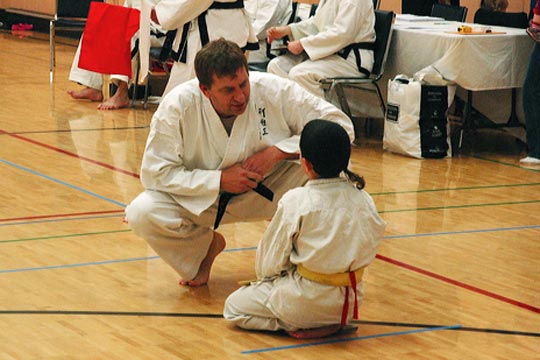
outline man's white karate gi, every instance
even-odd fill
[[[352,142],[355,136],[351,120],[333,105],[311,94],[292,81],[269,74],[253,72],[249,77],[250,95],[245,111],[236,117],[229,136],[211,101],[202,93],[197,79],[180,84],[164,97],[152,119],[149,135],[142,162],[141,180],[145,190],[126,209],[127,220],[135,233],[144,238],[161,257],[167,263],[184,279],[193,279],[208,251],[213,239],[214,232],[211,228],[215,220],[222,170],[242,162],[257,152],[274,146],[287,154],[298,154],[299,135],[307,121],[318,118],[336,122],[345,128]],[[296,161],[281,161],[264,178],[263,184],[274,192],[274,201],[270,202],[252,190],[233,197],[222,220],[222,224],[240,221],[269,219],[273,214],[278,201],[287,190],[304,184],[307,179]]]

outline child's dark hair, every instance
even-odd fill
[[[301,134],[300,143],[300,147],[301,155],[311,163],[315,172],[322,178],[329,178],[338,177],[341,172],[344,172],[349,181],[353,182],[358,189],[363,189],[365,185],[364,178],[349,170],[348,167],[351,151],[350,139],[346,131],[338,124],[326,120],[316,119],[307,123]]]

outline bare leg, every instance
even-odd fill
[[[88,87],[84,87],[86,88],[77,91],[73,91],[71,90],[66,92],[72,97],[72,98],[80,100],[102,101],[103,99],[103,94],[101,90]]]
[[[214,231],[214,236],[209,248],[206,256],[201,263],[197,275],[193,279],[189,280],[181,280],[179,285],[185,285],[193,287],[196,287],[204,285],[208,282],[212,266],[217,255],[222,252],[226,245],[224,237],[220,234]]]
[[[127,82],[119,81],[118,88],[115,94],[107,100],[98,105],[98,109],[103,110],[113,110],[123,108],[129,105],[128,86]]]

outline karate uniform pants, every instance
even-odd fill
[[[201,262],[205,258],[214,235],[212,228],[216,217],[218,201],[197,216],[185,209],[168,193],[150,190],[146,190],[130,203],[126,209],[126,215],[129,225],[137,235],[145,239],[158,255],[169,265],[185,280],[191,280],[196,276]],[[256,221],[270,219],[273,215],[277,207],[277,203],[284,193],[290,189],[304,184],[308,179],[297,162],[285,161],[278,165],[271,175],[267,177],[263,183],[274,192],[274,198],[271,202],[252,190],[232,198],[222,219],[221,224],[233,223],[241,221]],[[254,239],[255,244],[259,239]]]
[[[293,80],[299,84],[308,91],[317,96],[324,98],[324,92],[320,85],[320,80],[329,77],[365,77],[365,75],[359,72],[353,54],[346,60],[337,55],[333,55],[314,61],[310,60],[305,53],[298,55],[286,54],[272,59],[268,65],[267,72],[286,78]],[[362,50],[362,66],[365,66],[371,72],[373,61],[370,51],[365,56]]]
[[[69,80],[80,84],[84,86],[99,90],[102,90],[103,82],[103,78],[102,74],[84,69],[78,67],[80,55],[82,40],[82,38],[78,46],[76,53],[73,60],[69,76]],[[116,83],[122,81],[128,83],[129,81],[129,77],[124,75],[111,75],[110,77],[112,82]],[[135,67],[132,68],[136,69]]]
[[[103,78],[102,74],[84,69],[78,67],[82,42],[82,38],[81,38],[75,55],[72,64],[69,76],[69,80],[80,84],[84,86],[99,90],[102,90],[103,82]],[[129,83],[130,77],[123,75],[110,74],[111,82],[117,85],[120,82],[124,82]],[[152,35],[151,38],[151,47],[161,47],[163,44],[164,38],[158,38]],[[131,80],[135,77],[136,70],[138,65],[137,56],[132,57],[132,72]],[[133,44],[135,40],[135,36],[132,42]]]

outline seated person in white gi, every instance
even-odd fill
[[[80,68],[78,66],[81,48],[81,40],[74,58],[69,76],[69,80],[84,86],[84,88],[79,90],[69,90],[68,93],[74,99],[88,100],[100,102],[97,109],[104,110],[113,110],[123,108],[129,105],[128,87],[130,79],[128,76],[111,74],[110,78],[112,83],[116,85],[117,89],[113,96],[103,102],[104,98],[102,87],[103,87],[103,78],[102,74]],[[162,46],[165,34],[157,24],[151,22],[151,46],[160,47]],[[141,9],[141,0],[126,0],[123,6]],[[151,2],[156,5],[160,0],[146,0]],[[136,69],[137,64],[134,62],[131,68]]]
[[[248,61],[248,63],[267,63],[270,59],[267,55],[267,47],[266,38],[266,33],[269,28],[275,26],[281,26],[285,25],[289,22],[292,12],[292,0],[245,0],[245,7],[252,21],[253,29],[259,41],[259,49],[255,51],[250,51]]]
[[[293,79],[313,94],[323,97],[324,93],[319,84],[320,79],[328,77],[351,76],[359,77],[368,76],[373,67],[374,57],[372,49],[376,37],[374,28],[375,18],[372,0],[321,0],[314,16],[304,20],[287,26],[270,28],[267,33],[267,41],[271,42],[275,40],[288,36],[290,40],[287,47],[290,54],[282,55],[270,61],[267,68],[268,72]]]
[[[348,169],[351,146],[346,132],[339,125],[323,120],[313,120],[304,127],[300,141],[301,166],[310,179],[305,186],[290,190],[281,198],[276,212],[257,248],[255,267],[257,280],[237,290],[227,298],[224,308],[224,318],[245,329],[274,331],[285,330],[293,337],[304,338],[328,336],[346,326],[351,317],[357,318],[357,308],[363,297],[362,274],[364,269],[374,258],[386,224],[379,216],[371,196],[364,189],[364,179]]]
[[[193,63],[196,53],[208,42],[222,37],[236,43],[245,51],[258,49],[258,42],[252,27],[250,19],[244,8],[243,0],[161,0],[154,8],[151,15],[152,20],[161,25],[163,29],[169,31],[167,36],[170,37],[172,56],[175,61],[167,84],[164,92],[164,96],[177,85],[194,78],[195,74]]]
[[[153,117],[142,162],[141,181],[145,189],[126,209],[126,219],[136,234],[144,238],[163,260],[179,273],[182,285],[199,286],[207,283],[214,259],[226,246],[222,235],[214,231],[219,198],[227,194],[233,194],[221,223],[268,219],[274,214],[277,201],[287,190],[304,184],[307,180],[297,162],[285,160],[298,159],[298,141],[301,130],[310,119],[322,118],[337,122],[346,129],[351,141],[355,138],[351,120],[333,105],[309,93],[293,82],[270,74],[257,72],[248,74],[246,58],[239,46],[229,40],[219,39],[211,42],[197,53],[194,64],[197,78],[179,85],[164,97]],[[275,194],[273,203],[252,190],[257,187],[259,182],[266,186]]]

